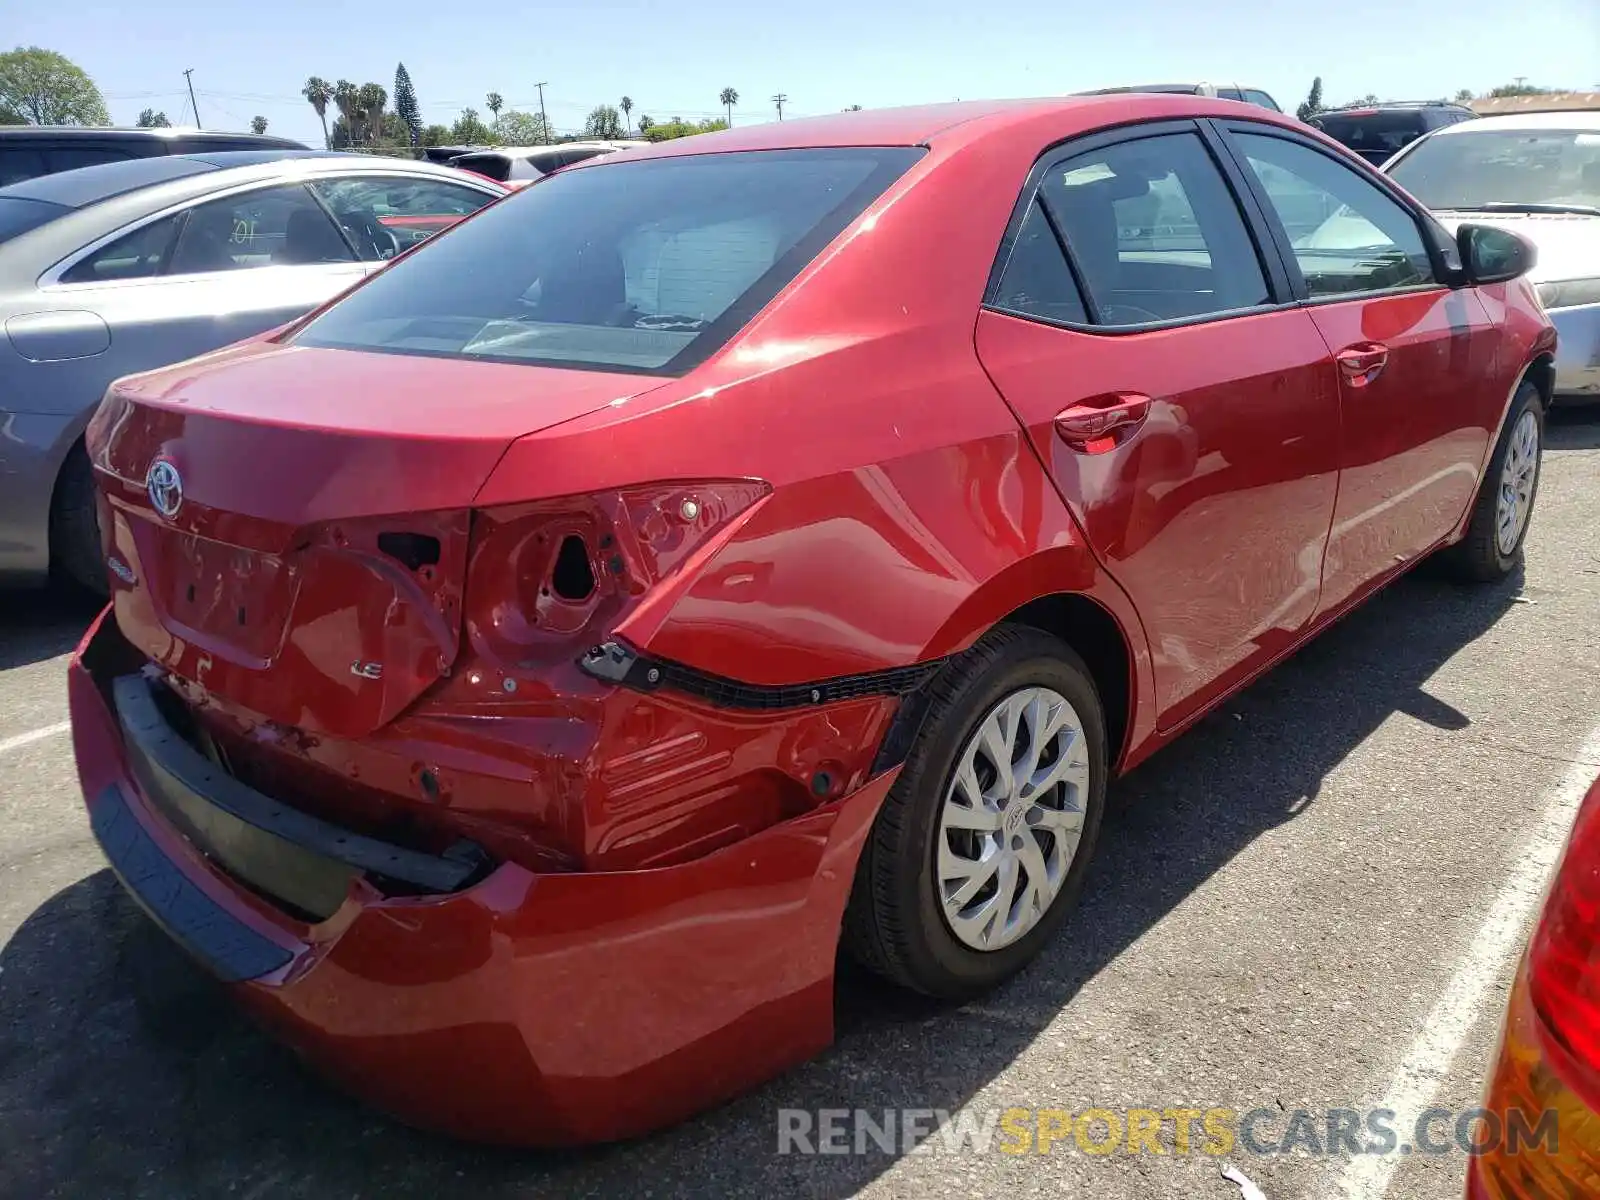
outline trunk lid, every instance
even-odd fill
[[[388,722],[449,670],[458,655],[472,500],[512,440],[660,386],[660,380],[631,375],[257,343],[114,384],[89,429],[88,442],[103,494],[102,520],[116,617],[125,636],[158,663],[242,710],[307,731],[356,738]]]

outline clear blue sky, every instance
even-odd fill
[[[1359,0],[1286,5],[1227,0],[1131,0],[1091,5],[1035,0],[928,0],[894,9],[845,0],[759,4],[746,0],[697,0],[655,8],[610,0],[558,0],[550,6],[449,4],[436,0],[389,0],[341,5],[293,0],[237,5],[191,0],[53,2],[9,0],[2,38],[58,50],[84,67],[106,95],[114,121],[130,124],[146,105],[165,111],[176,124],[190,121],[182,71],[193,66],[201,120],[207,127],[244,129],[256,113],[268,117],[271,131],[303,139],[321,138],[315,114],[297,94],[308,75],[378,82],[391,91],[397,61],[407,64],[427,121],[446,123],[496,89],[511,107],[537,111],[536,83],[545,79],[548,116],[559,130],[577,129],[591,106],[631,95],[636,110],[658,119],[720,115],[716,96],[727,85],[740,91],[734,123],[773,120],[772,94],[787,92],[786,116],[953,99],[1057,94],[1112,84],[1201,79],[1264,86],[1288,109],[1302,100],[1313,76],[1322,74],[1329,103],[1375,92],[1387,98],[1427,98],[1527,78],[1531,83],[1587,89],[1600,86],[1600,0],[1446,0],[1428,4]]]

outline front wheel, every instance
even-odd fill
[[[1536,498],[1542,461],[1544,414],[1543,399],[1534,383],[1525,380],[1518,388],[1487,469],[1463,539],[1448,552],[1448,561],[1457,575],[1471,582],[1490,582],[1507,576],[1522,560],[1524,544]]]
[[[1091,678],[1080,658],[1060,640],[1030,627],[1001,627],[944,668],[934,680],[920,733],[864,847],[846,916],[844,943],[853,956],[892,981],[929,995],[957,999],[986,992],[1037,956],[1074,907],[1095,843],[1104,803],[1107,763],[1103,713]]]

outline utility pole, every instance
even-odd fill
[[[788,101],[788,96],[784,93],[778,93],[771,98],[777,107],[778,121],[783,121],[783,105]]]
[[[192,83],[192,75],[193,69],[188,69],[183,72],[186,78],[191,102],[191,108],[194,116],[196,127],[200,127],[201,122],[198,113]]]
[[[547,82],[540,82],[535,85],[538,90],[543,134],[547,145],[550,141],[552,132],[549,127],[545,109],[544,95],[543,90]]]

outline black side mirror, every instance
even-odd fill
[[[1506,229],[1488,225],[1464,224],[1457,229],[1456,240],[1468,282],[1477,285],[1501,282],[1517,278],[1529,272],[1536,264],[1537,250],[1531,241]]]

